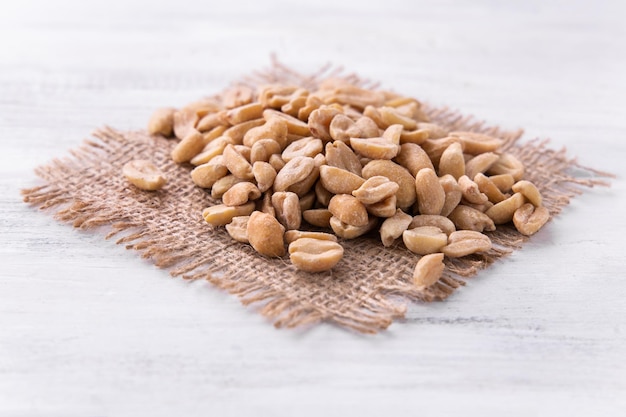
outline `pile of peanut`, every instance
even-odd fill
[[[153,114],[148,125],[149,133],[181,139],[171,153],[176,163],[195,165],[190,177],[197,186],[209,190],[212,197],[223,202],[204,209],[203,218],[214,227],[224,226],[233,239],[249,244],[260,254],[271,257],[284,257],[287,244],[290,260],[296,268],[310,272],[329,271],[341,260],[344,250],[337,238],[352,239],[377,229],[383,245],[388,248],[401,238],[407,249],[421,256],[415,268],[414,283],[421,287],[430,286],[439,279],[444,268],[444,256],[454,258],[491,250],[492,242],[484,232],[494,231],[497,225],[512,222],[521,234],[532,235],[550,219],[536,185],[523,179],[524,165],[511,154],[500,151],[504,140],[477,133],[449,130],[430,122],[417,100],[386,91],[364,89],[342,80],[327,80],[315,91],[288,85],[267,85],[256,91],[244,86],[229,88],[217,99],[207,99],[192,103],[181,109],[160,109]],[[142,164],[153,180],[149,189],[157,188],[165,182],[151,167]],[[136,171],[127,178],[141,188]]]

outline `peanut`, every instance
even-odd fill
[[[515,193],[514,195],[496,204],[484,213],[491,218],[496,225],[506,223],[512,220],[514,214],[516,210],[520,208],[525,202],[524,197],[521,193]]]
[[[231,173],[237,177],[246,180],[250,180],[254,178],[252,171],[252,166],[244,156],[240,153],[237,150],[233,145],[229,144],[224,148],[223,154],[223,158],[224,164]]]
[[[486,231],[494,231],[496,228],[493,220],[486,214],[473,208],[463,205],[458,205],[449,215],[448,217],[455,225],[457,229],[481,232]]]
[[[331,193],[336,194],[349,194],[360,187],[365,183],[365,180],[359,176],[346,170],[327,165],[320,166],[320,181],[323,187]]]
[[[275,192],[271,198],[272,205],[275,211],[276,217],[280,223],[284,226],[286,230],[291,230],[298,229],[300,226],[302,218],[298,196],[294,193],[290,192]]]
[[[385,247],[391,246],[397,238],[401,236],[403,232],[407,229],[413,218],[398,208],[395,215],[384,220],[380,227],[381,241]]]
[[[254,211],[250,216],[247,226],[247,234],[249,242],[254,249],[261,254],[270,257],[280,257],[285,254],[284,239],[285,228],[279,223],[277,219],[270,215],[259,211]]]
[[[512,187],[512,191],[521,193],[526,199],[536,207],[542,206],[542,197],[539,191],[535,185],[531,182],[526,180],[522,180],[515,183]]]
[[[172,136],[174,123],[174,115],[176,110],[172,108],[162,108],[156,110],[152,115],[149,120],[148,125],[148,133],[152,135],[160,134],[166,137]]]
[[[152,191],[161,189],[167,181],[162,171],[151,162],[146,160],[134,160],[125,164],[122,170],[123,174],[130,183],[140,189],[148,191]]]
[[[296,157],[286,163],[284,167],[278,171],[277,175],[274,182],[274,191],[286,191],[291,186],[307,178],[312,173],[315,168],[315,163],[313,158],[302,156]]]
[[[413,273],[413,282],[417,287],[419,289],[424,289],[432,285],[438,281],[443,273],[444,267],[443,259],[445,255],[442,253],[433,253],[421,257],[417,263]]]
[[[247,224],[250,216],[237,216],[232,218],[231,222],[225,225],[225,227],[229,235],[235,240],[239,242],[245,243],[249,243],[247,231]]]
[[[447,245],[442,248],[442,252],[448,257],[452,258],[465,256],[476,253],[485,252],[491,249],[492,245],[491,241],[488,236],[476,231],[464,230],[454,232],[449,236]]]
[[[431,226],[422,226],[411,229],[405,230],[402,235],[405,246],[412,252],[421,255],[425,255],[438,252],[448,243],[448,237],[442,230],[437,227]]]
[[[187,134],[175,147],[171,152],[171,156],[175,163],[180,163],[189,162],[194,157],[201,152],[204,147],[203,135],[195,129],[189,129]]]
[[[433,215],[440,214],[445,202],[445,192],[435,172],[429,168],[422,168],[417,174],[415,182],[418,209],[420,214],[429,214]]]
[[[513,218],[514,225],[519,232],[527,236],[530,236],[534,234],[549,220],[550,216],[549,211],[544,206],[535,206],[530,203],[525,203],[515,211]]]
[[[443,231],[447,236],[457,230],[453,222],[449,218],[439,215],[415,215],[412,219],[407,229],[412,229],[417,227],[428,226],[432,226],[437,227]]]
[[[464,146],[464,152],[473,155],[483,154],[482,153],[495,151],[503,145],[504,141],[501,139],[479,133],[460,131],[455,131],[448,134],[452,137],[460,138]]]
[[[254,202],[250,202],[241,206],[227,206],[223,204],[207,207],[202,214],[206,222],[213,226],[223,226],[231,222],[234,217],[250,215],[254,210],[255,206]]]
[[[397,207],[407,211],[416,201],[415,178],[403,167],[389,160],[373,160],[363,167],[362,174],[366,180],[374,176],[383,176],[398,184],[399,188],[396,194],[396,201]]]
[[[323,240],[306,237],[302,237],[289,244],[289,249],[290,259],[293,265],[297,268],[304,271],[313,273],[327,271],[336,266],[338,262],[342,259],[344,251],[342,246],[338,243],[330,240]]]
[[[465,175],[466,170],[462,147],[460,143],[451,143],[442,154],[440,159],[438,172],[440,176],[448,174],[452,175],[457,181],[461,176]]]
[[[373,176],[361,184],[360,187],[352,191],[352,195],[358,199],[362,203],[367,205],[378,203],[390,197],[395,195],[399,188],[398,184],[382,176]]]
[[[350,138],[350,144],[353,150],[359,154],[368,158],[388,160],[392,159],[399,153],[400,146],[389,141],[389,140],[382,138]]]
[[[325,209],[311,209],[302,212],[303,219],[308,223],[314,226],[325,228],[330,228],[330,221],[332,214],[329,210]]]
[[[354,197],[354,196],[346,194],[337,194],[331,198],[328,208],[329,211],[342,222],[352,226],[361,227],[368,224],[368,214],[365,206]]]
[[[337,237],[334,235],[329,233],[308,231],[294,230],[289,230],[285,232],[284,238],[287,244],[289,244],[298,239],[303,238],[307,238],[337,242]]]
[[[249,202],[257,199],[261,197],[261,191],[253,184],[249,182],[239,182],[241,183],[234,184],[229,190],[224,193],[222,197],[222,201],[225,205],[230,206],[239,206],[245,204]]]
[[[329,221],[330,226],[335,234],[340,237],[346,239],[353,239],[361,236],[367,233],[376,227],[378,221],[375,217],[371,217],[368,222],[365,226],[354,226],[343,222],[335,216],[332,216]]]
[[[328,165],[349,171],[359,176],[362,174],[362,167],[358,157],[356,155],[345,143],[338,141],[327,143],[325,148],[326,160]]]

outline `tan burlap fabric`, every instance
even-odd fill
[[[447,261],[444,278],[427,290],[417,290],[411,283],[412,271],[419,256],[408,251],[400,242],[389,248],[384,248],[376,236],[344,241],[345,255],[337,267],[328,273],[312,274],[297,271],[287,259],[269,259],[258,255],[250,246],[233,241],[223,228],[212,228],[203,221],[201,213],[204,208],[216,203],[206,191],[195,186],[189,177],[191,166],[181,166],[171,162],[170,153],[176,141],[148,135],[145,131],[120,132],[110,128],[98,129],[79,149],[70,152],[70,156],[35,169],[45,184],[23,191],[24,201],[55,213],[55,218],[84,229],[105,227],[108,238],[116,236],[118,242],[152,260],[158,266],[186,279],[205,279],[239,297],[244,304],[253,306],[277,325],[291,327],[325,321],[366,333],[376,332],[389,326],[394,319],[403,317],[408,302],[443,300],[471,276],[522,245],[526,239],[513,228],[505,226],[490,234],[495,248],[485,254]],[[521,131],[510,132],[489,126],[451,110],[426,106],[427,113],[435,122],[455,130],[483,132],[505,139],[507,149],[524,162],[527,168],[526,178],[538,185],[552,216],[556,215],[582,187],[606,183],[601,180],[606,174],[581,167],[566,157],[564,150],[556,151],[546,147],[546,142],[535,140],[517,144]],[[129,185],[121,173],[122,166],[132,159],[150,159],[163,169],[170,181],[159,192],[146,192]],[[297,83],[312,87],[327,76],[340,76],[340,71],[327,68],[306,77],[275,62],[270,69],[243,81],[250,85],[278,81]],[[343,76],[366,86],[374,85],[353,75]]]

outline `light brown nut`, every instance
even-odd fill
[[[183,139],[191,134],[195,129],[196,124],[199,118],[198,115],[194,109],[185,108],[175,112],[173,116],[173,131],[176,137],[182,140]]]
[[[310,137],[306,137],[295,141],[289,144],[283,151],[281,156],[285,162],[288,162],[294,158],[298,156],[307,156],[312,158],[321,153],[323,149],[323,144],[321,140],[316,138]]]
[[[222,103],[225,108],[229,109],[241,106],[252,102],[254,98],[254,91],[250,87],[244,86],[234,86],[224,91],[222,95]]]
[[[393,217],[390,217],[384,220],[380,227],[381,240],[384,246],[387,247],[391,246],[397,238],[399,238],[408,227],[413,218],[398,208]]]
[[[488,178],[499,188],[501,192],[506,193],[511,191],[512,187],[515,182],[515,180],[511,174],[501,174],[497,175],[492,175]]]
[[[520,193],[516,193],[510,197],[496,204],[492,207],[486,210],[485,214],[491,218],[495,224],[503,224],[511,221],[516,210],[520,208],[525,202],[524,196]]]
[[[243,144],[252,147],[258,141],[265,139],[271,139],[277,142],[280,146],[281,151],[287,144],[287,140],[288,128],[287,123],[285,120],[278,118],[271,118],[266,123],[248,130],[243,137]]]
[[[378,223],[377,218],[373,217],[370,218],[365,226],[355,226],[342,222],[336,216],[332,216],[329,221],[331,228],[336,235],[342,238],[347,239],[353,239],[361,236],[367,233],[375,228]]]
[[[299,198],[299,203],[301,212],[312,209],[314,206],[317,200],[316,195],[314,191],[311,191]]]
[[[384,94],[380,92],[362,88],[344,82],[342,85],[336,85],[329,89],[321,85],[320,86],[320,90],[328,90],[327,98],[324,102],[338,103],[351,106],[356,108],[361,109],[369,105],[380,106],[385,102]]]
[[[474,178],[474,182],[477,184],[479,191],[487,196],[490,202],[494,203],[498,203],[509,197],[502,193],[496,185],[492,181],[490,178],[479,172]]]
[[[346,194],[337,194],[331,198],[328,207],[329,211],[342,222],[353,226],[360,227],[364,226],[368,224],[368,214],[365,206],[354,197],[354,196]]]
[[[191,177],[193,182],[198,186],[202,188],[210,188],[220,179],[224,177],[228,174],[228,170],[226,166],[222,155],[217,155],[208,162],[198,166],[191,171]]]
[[[518,192],[522,194],[526,199],[528,201],[537,207],[542,206],[542,197],[539,191],[536,186],[531,182],[526,180],[522,180],[515,183],[512,187],[512,191],[516,193]]]
[[[198,121],[196,125],[197,130],[201,132],[205,132],[210,131],[218,127],[222,127],[225,128],[229,126],[228,121],[227,123],[225,116],[227,111],[220,111],[216,112],[207,114]]]
[[[408,102],[404,104],[395,107],[398,113],[399,113],[410,119],[415,120],[419,120],[421,115],[420,109],[421,105],[417,100],[412,102]]]
[[[482,204],[488,201],[488,197],[483,193],[480,190],[477,184],[472,180],[465,175],[463,175],[458,179],[458,183],[462,193],[464,199],[473,204]]]
[[[383,138],[350,138],[350,144],[353,150],[359,154],[368,158],[375,159],[384,159],[389,160],[394,158],[398,153],[400,149],[400,146],[389,141]]]
[[[395,195],[393,195],[377,203],[371,204],[366,205],[367,212],[374,216],[382,218],[386,218],[390,217],[394,215],[397,208],[397,199]]]
[[[429,135],[428,130],[420,129],[409,131],[403,130],[400,137],[400,144],[409,143],[418,144],[418,145],[423,143],[429,139]]]
[[[261,191],[253,183],[247,182],[239,182],[241,183],[234,184],[229,190],[224,193],[222,197],[222,201],[225,205],[230,206],[239,206],[247,203],[247,202],[255,200],[261,197]]]
[[[477,204],[471,203],[464,199],[462,199],[461,204],[470,207],[483,213],[484,213],[494,205],[494,204],[489,201],[487,201],[483,203]]]
[[[433,139],[438,139],[443,138],[448,136],[448,130],[441,126],[433,123],[418,122],[417,127],[420,130],[425,130],[428,134],[428,138]]]
[[[462,192],[460,187],[455,179],[450,175],[443,175],[439,180],[444,190],[445,194],[445,200],[440,214],[443,216],[448,216],[461,201],[462,197]]]
[[[332,213],[326,209],[310,209],[302,212],[303,219],[308,223],[314,226],[324,228],[330,228],[330,220],[332,216]]]
[[[387,97],[387,101],[383,105],[396,108],[403,106],[407,104],[414,104],[418,106],[422,106],[420,102],[414,98],[410,97],[404,97],[393,92],[385,91]]]
[[[449,215],[448,217],[455,225],[457,229],[464,230],[470,230],[479,232],[488,231],[494,231],[496,228],[492,219],[484,213],[473,208],[463,205],[458,205]]]
[[[330,200],[334,194],[329,191],[326,189],[324,187],[321,180],[316,183],[316,184],[314,189],[318,203],[323,206],[327,207],[330,201]]]
[[[188,135],[178,143],[172,151],[171,156],[174,162],[179,163],[189,162],[194,157],[201,152],[204,147],[203,137],[201,133],[194,129],[190,129]]]
[[[320,181],[323,187],[331,193],[336,194],[350,194],[355,190],[362,186],[365,180],[359,176],[349,171],[332,166],[326,165],[320,166]]]
[[[259,161],[268,162],[272,154],[281,154],[281,147],[279,143],[273,139],[260,139],[253,144],[251,148],[250,157],[250,162],[253,164]]]
[[[464,230],[453,232],[449,237],[447,245],[442,250],[445,256],[452,258],[465,256],[476,253],[486,252],[492,248],[492,243],[488,236],[476,231]]]
[[[412,252],[421,255],[425,255],[438,252],[448,243],[448,237],[442,230],[437,227],[431,226],[422,226],[411,229],[405,230],[402,235],[405,246]]]
[[[161,170],[150,161],[146,160],[134,160],[125,164],[122,169],[123,174],[130,183],[143,190],[152,191],[161,189],[167,181],[165,176]]]
[[[225,225],[225,227],[229,235],[235,240],[239,242],[245,243],[249,243],[247,233],[247,224],[250,216],[237,216],[232,218],[231,222]]]
[[[378,126],[375,121],[370,118],[366,116],[359,117],[355,122],[357,126],[361,130],[362,134],[360,137],[370,138],[371,137],[376,137],[380,136],[380,130]]]
[[[265,107],[270,107],[279,108],[289,102],[291,95],[299,89],[299,87],[294,85],[274,84],[270,84],[259,87],[258,101]]]
[[[293,117],[298,117],[300,110],[306,106],[307,96],[293,96],[290,101],[281,107],[281,111],[286,114],[288,114]]]
[[[380,113],[376,107],[369,105],[364,108],[363,115],[369,118],[373,121],[374,121],[378,128],[383,129],[387,127],[387,126],[382,120]]]
[[[256,127],[262,126],[265,122],[265,120],[261,118],[252,120],[240,123],[229,128],[224,131],[223,135],[227,136],[232,138],[236,144],[243,144],[243,139],[248,131]]]
[[[278,172],[286,165],[286,163],[279,154],[273,154],[272,156],[271,154],[269,161],[268,161],[273,168]]]
[[[396,201],[397,207],[405,210],[411,207],[416,202],[415,178],[403,167],[389,160],[373,160],[366,165],[362,171],[362,175],[366,180],[374,176],[383,176],[398,184],[399,188],[396,194]]]
[[[465,165],[465,174],[470,178],[474,178],[479,173],[484,173],[499,159],[499,155],[492,152],[488,152],[481,154],[477,155],[468,160]]]
[[[311,136],[311,132],[309,128],[308,124],[296,118],[282,112],[270,109],[266,109],[263,113],[263,117],[268,121],[273,118],[277,118],[282,120],[286,122],[287,126],[288,133],[300,135],[304,137]]]
[[[249,162],[250,162],[251,150],[251,148],[244,145],[233,145],[234,149],[240,154]]]
[[[476,155],[487,152],[492,152],[498,150],[503,145],[504,140],[480,133],[460,131],[452,131],[449,135],[460,139],[464,145],[464,152],[472,155]]]
[[[447,147],[441,156],[438,168],[438,172],[440,176],[448,174],[452,175],[457,181],[461,176],[465,175],[466,170],[462,147],[460,143],[453,143]]]
[[[500,155],[499,159],[489,168],[487,172],[492,175],[505,174],[511,174],[515,181],[519,181],[522,177],[524,173],[524,166],[513,154],[505,153]]]
[[[308,126],[311,133],[314,137],[319,138],[325,141],[332,139],[330,132],[330,125],[334,117],[342,113],[337,108],[324,105],[310,113],[308,120]]]
[[[422,168],[417,174],[415,181],[415,185],[418,209],[420,214],[428,214],[435,215],[440,214],[445,202],[446,195],[442,185],[440,183],[435,171],[429,168]]]
[[[407,116],[400,113],[396,108],[385,106],[377,108],[380,115],[381,120],[386,127],[391,125],[398,124],[402,125],[405,130],[415,130],[417,127],[417,122],[413,119]]]
[[[351,137],[363,137],[363,133],[354,120],[347,116],[343,114],[336,114],[333,118],[329,126],[329,133],[331,138],[336,141],[340,141],[348,144]]]
[[[373,176],[361,184],[361,186],[353,191],[352,190],[352,195],[358,199],[362,204],[369,205],[378,203],[390,197],[395,195],[399,188],[399,185],[385,177],[381,176]]]
[[[274,191],[286,191],[291,186],[307,178],[313,171],[316,167],[313,158],[301,156],[303,157],[297,157],[286,163],[282,169],[278,172],[274,182]]]
[[[264,192],[270,189],[273,184],[277,174],[273,167],[267,162],[258,161],[253,164],[252,168],[252,172],[258,188],[260,192]]]
[[[382,138],[396,145],[400,145],[401,141],[401,137],[404,130],[403,126],[399,124],[391,125],[385,129],[382,135]]]
[[[444,265],[443,261],[444,257],[444,253],[434,253],[432,254],[424,255],[418,260],[413,273],[413,283],[416,285],[418,289],[424,289],[436,283],[442,275],[444,269]]]
[[[339,243],[328,240],[321,240],[304,237],[293,241],[289,246],[290,259],[293,265],[297,268],[304,271],[313,273],[327,271],[335,267],[342,258],[344,252],[343,248]]]
[[[284,226],[286,230],[290,230],[299,229],[302,219],[298,196],[294,193],[290,192],[275,192],[272,196],[272,205],[275,209],[276,217],[280,223]]]
[[[239,153],[233,145],[229,144],[224,148],[223,155],[223,160],[224,164],[231,173],[237,177],[246,180],[250,180],[254,178],[252,171],[252,166],[244,156]]]
[[[329,233],[309,231],[293,230],[287,230],[284,237],[287,244],[289,244],[298,239],[305,238],[324,240],[328,241],[337,242],[337,236]]]
[[[203,140],[205,147],[211,142],[216,139],[220,137],[222,137],[224,132],[227,130],[227,126],[218,126],[206,132],[202,132]],[[234,143],[234,139],[233,141],[231,137],[223,137],[230,139],[231,143],[235,144]]]
[[[245,180],[238,178],[231,174],[227,174],[229,175],[224,176],[215,181],[211,187],[211,197],[215,199],[221,199],[224,193],[230,189],[234,185],[241,182],[244,182]]]
[[[409,223],[408,229],[412,229],[417,227],[428,226],[432,226],[437,227],[443,231],[447,235],[449,235],[457,229],[454,224],[449,218],[439,215],[417,215],[412,218],[410,225]]]
[[[271,190],[266,191],[268,192],[263,193],[263,196],[261,201],[259,205],[257,202],[258,208],[259,206],[258,210],[262,212],[270,215],[274,217],[276,217],[276,212],[272,204],[271,200],[272,194]]]
[[[325,149],[326,162],[329,166],[333,166],[339,168],[349,171],[359,176],[361,175],[362,167],[359,159],[349,146],[339,140],[334,142],[330,142],[326,144]]]
[[[298,110],[297,118],[304,122],[308,121],[309,115],[310,117],[311,112],[323,105],[323,102],[319,96],[311,94],[306,98],[305,106]]]
[[[427,154],[435,167],[439,165],[441,156],[446,149],[453,143],[462,143],[459,138],[455,137],[445,137],[447,138],[435,139],[429,139],[425,141],[420,145]]]
[[[297,193],[298,197],[302,197],[311,191],[316,183],[318,179],[320,174],[320,170],[318,166],[318,158],[314,158],[314,164],[313,168],[311,172],[308,176],[301,180],[289,186],[286,191]],[[322,156],[319,153],[318,156]]]
[[[427,153],[417,144],[405,143],[400,146],[399,154],[395,157],[395,162],[406,168],[414,178],[421,169],[426,168],[435,169]]]
[[[530,203],[526,203],[514,212],[513,222],[517,230],[521,233],[527,236],[530,236],[534,234],[550,219],[550,215],[548,209],[542,206],[535,206]]]
[[[254,249],[261,254],[270,257],[280,257],[285,254],[284,239],[285,228],[279,223],[277,219],[269,214],[258,211],[254,211],[250,216],[247,227],[247,234],[249,242]]]
[[[259,103],[250,103],[228,110],[225,116],[228,123],[234,126],[235,125],[252,120],[261,118],[263,113],[263,106]]]
[[[174,119],[174,115],[177,109],[171,108],[160,108],[155,111],[151,116],[148,122],[148,133],[152,135],[160,134],[166,137],[171,137],[173,133]]]
[[[190,160],[190,163],[196,166],[203,164],[209,161],[214,157],[222,154],[224,149],[228,144],[232,144],[232,139],[228,137],[222,136],[217,138],[206,144],[202,151],[195,156]]]
[[[248,216],[254,211],[255,205],[252,201],[242,206],[228,206],[221,204],[213,206],[207,207],[202,214],[206,222],[213,226],[223,226],[231,222],[234,217],[241,216]]]

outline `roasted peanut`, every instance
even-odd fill
[[[331,122],[329,126],[329,134],[332,139],[336,141],[340,141],[344,143],[349,143],[350,138],[355,137],[363,137],[363,133],[354,120],[347,116],[343,114],[338,114],[333,117]]]
[[[465,175],[466,170],[462,147],[460,143],[453,143],[448,146],[441,156],[438,168],[438,172],[440,176],[448,174],[452,175],[457,181],[461,176]]]
[[[332,121],[335,116],[340,114],[341,112],[333,107],[325,105],[321,106],[310,114],[308,120],[308,126],[311,133],[314,137],[327,141],[332,139],[329,129]]]
[[[445,193],[445,200],[440,214],[443,216],[448,216],[460,202],[463,195],[460,187],[455,179],[450,175],[445,175],[441,177],[440,176],[439,181]]]
[[[271,200],[276,214],[276,217],[286,230],[291,230],[298,229],[300,226],[302,217],[301,214],[298,196],[294,193],[290,192],[275,192],[272,196]]]
[[[223,135],[226,136],[231,137],[236,144],[243,144],[243,139],[248,131],[265,123],[264,119],[260,118],[247,121],[230,127],[224,131]]]
[[[239,153],[233,145],[229,144],[224,148],[223,155],[223,163],[232,174],[241,179],[250,180],[254,178],[252,171],[252,166],[241,153]]]
[[[374,176],[383,176],[398,184],[399,188],[396,194],[396,201],[397,207],[404,210],[409,208],[416,202],[415,178],[403,167],[389,160],[374,160],[365,165],[361,173],[366,180]]]
[[[229,235],[235,240],[239,242],[245,243],[249,243],[247,232],[247,224],[250,216],[237,216],[232,218],[231,222],[225,225],[225,227]]]
[[[207,207],[202,214],[206,222],[213,226],[223,226],[231,222],[234,217],[250,215],[254,210],[255,206],[254,202],[250,202],[241,206],[227,206],[223,204]]]
[[[542,206],[535,206],[530,203],[525,203],[515,211],[513,218],[514,225],[519,232],[527,236],[530,236],[534,234],[549,220],[550,216],[548,209]]]
[[[279,223],[277,219],[266,213],[255,211],[250,216],[247,226],[247,234],[249,242],[254,249],[260,254],[271,257],[280,257],[285,254],[284,239],[285,228]]]
[[[235,125],[252,120],[261,118],[263,113],[263,106],[259,103],[250,103],[232,109],[227,111],[225,116],[228,123],[234,126]]]
[[[433,170],[435,169],[430,159],[424,150],[418,144],[405,143],[400,146],[399,154],[396,156],[395,161],[396,162],[408,170],[412,176],[416,176],[419,171],[424,168],[429,168]]]
[[[454,131],[449,134],[450,136],[458,138],[461,140],[464,146],[464,152],[472,155],[476,155],[488,152],[492,152],[498,149],[503,145],[504,140],[480,133],[460,131]]]
[[[380,136],[380,130],[378,126],[375,121],[370,118],[366,116],[362,116],[355,121],[356,125],[361,131],[363,135],[358,137],[368,138]]]
[[[359,154],[368,158],[389,160],[394,158],[399,153],[400,146],[389,141],[383,138],[350,138],[350,144],[353,150]]]
[[[522,180],[515,183],[512,187],[512,191],[516,193],[518,192],[522,194],[527,200],[535,206],[538,207],[542,205],[542,197],[539,191],[535,185],[531,182],[526,180]]]
[[[329,221],[330,226],[335,234],[340,237],[346,239],[353,239],[361,236],[367,233],[376,227],[378,221],[375,217],[371,217],[368,222],[365,226],[354,226],[343,222],[336,217],[332,216]]]
[[[366,226],[368,222],[368,214],[365,206],[354,197],[354,196],[346,194],[337,194],[331,198],[327,209],[336,217],[344,223],[358,227]]]
[[[253,144],[251,148],[250,157],[250,162],[253,164],[259,161],[268,162],[270,158],[273,154],[281,154],[281,146],[276,140],[272,139],[260,139]]]
[[[462,193],[464,199],[473,204],[482,204],[488,201],[488,197],[483,193],[480,190],[477,184],[465,175],[463,175],[458,179],[458,183]]]
[[[307,178],[312,173],[315,168],[315,163],[313,158],[301,156],[302,157],[297,157],[286,163],[284,167],[278,172],[274,182],[274,191],[286,191],[291,186]]]
[[[222,136],[213,140],[206,145],[204,147],[200,153],[199,153],[190,160],[190,163],[196,166],[203,164],[209,161],[214,157],[222,154],[224,149],[228,144],[232,144],[232,139],[228,137]]]
[[[480,173],[484,173],[499,159],[499,155],[492,152],[487,152],[482,154],[477,155],[468,160],[465,165],[465,173],[469,178],[473,179],[476,175]]]
[[[195,126],[199,119],[198,115],[194,109],[186,108],[175,112],[173,116],[173,131],[175,136],[181,140],[185,138],[195,131]]]
[[[234,184],[229,190],[224,193],[222,197],[222,201],[225,205],[230,206],[239,206],[247,203],[247,202],[255,200],[261,197],[261,191],[253,184],[249,182],[239,182],[241,183]]]
[[[287,162],[298,156],[305,156],[313,158],[314,157],[322,152],[323,146],[322,141],[319,139],[311,137],[306,137],[295,141],[289,144],[283,151],[281,156],[284,161]]]
[[[241,106],[252,102],[254,97],[254,93],[252,89],[246,86],[235,86],[226,90],[222,96],[222,103],[225,108],[229,109]]]
[[[338,141],[327,143],[325,147],[326,161],[328,165],[346,170],[360,176],[362,172],[362,167],[358,157],[356,155],[345,143]]]
[[[210,188],[220,179],[224,177],[228,174],[228,170],[224,162],[224,159],[222,155],[217,155],[208,162],[198,166],[191,171],[191,177],[193,182],[198,186],[204,188]]]
[[[443,261],[444,255],[443,253],[432,253],[434,254],[423,255],[418,261],[413,273],[413,282],[417,287],[419,289],[424,289],[436,283],[442,275],[444,269],[444,265]]]
[[[456,230],[454,223],[449,218],[439,215],[415,215],[412,219],[407,229],[412,229],[417,227],[428,226],[432,226],[437,227],[443,231],[447,235],[449,235]]]
[[[397,207],[397,200],[396,195],[393,195],[379,202],[371,204],[366,205],[366,209],[371,215],[383,218],[387,218],[394,215]]]
[[[330,228],[330,221],[332,214],[329,210],[325,209],[310,209],[302,212],[303,219],[308,223],[314,226],[325,228]]]
[[[405,246],[412,252],[421,255],[425,255],[438,252],[448,243],[448,237],[442,230],[437,227],[429,226],[424,226],[406,230],[405,230],[402,235]]]
[[[511,221],[516,210],[520,208],[525,202],[524,197],[521,193],[515,193],[514,195],[496,204],[492,207],[486,210],[485,214],[491,218],[495,224],[503,224]]]
[[[122,170],[123,174],[130,183],[143,190],[152,191],[161,189],[166,184],[166,178],[162,171],[151,162],[146,160],[134,160],[125,164]]]
[[[479,232],[488,231],[494,231],[496,228],[492,219],[484,213],[473,208],[463,205],[458,205],[449,215],[448,217],[455,225],[457,229],[466,230],[470,230]]]
[[[479,173],[474,177],[474,181],[478,187],[479,191],[487,196],[490,202],[494,203],[498,203],[506,199],[508,196],[503,194],[490,178],[481,173]]]
[[[396,108],[384,106],[378,109],[382,123],[386,127],[396,124],[402,125],[404,129],[409,130],[415,130],[417,127],[417,122],[408,116],[401,114]]]
[[[420,214],[429,214],[433,215],[440,214],[445,202],[445,192],[435,172],[429,168],[422,168],[417,174],[415,182],[418,209]]]
[[[512,187],[515,182],[515,180],[511,174],[499,174],[497,175],[490,175],[489,178],[498,188],[501,192],[506,193],[511,191]]]
[[[492,243],[488,236],[476,231],[464,230],[454,232],[449,236],[447,245],[442,248],[442,252],[448,257],[453,258],[465,256],[476,253],[485,252],[492,248]]]
[[[262,192],[264,192],[271,188],[273,184],[277,174],[273,167],[267,162],[258,161],[253,164],[252,168],[252,172],[255,180],[256,180],[258,189]]]
[[[189,129],[189,133],[175,147],[171,152],[171,156],[175,163],[180,163],[189,162],[194,157],[201,152],[204,147],[203,137],[201,133],[194,129]]]
[[[156,110],[152,115],[149,120],[148,125],[148,133],[152,135],[159,134],[168,137],[172,136],[174,123],[174,115],[176,110],[172,108],[162,108]]]
[[[243,144],[252,147],[258,141],[265,139],[271,139],[275,141],[280,145],[280,149],[283,149],[287,144],[288,125],[285,120],[278,118],[270,118],[267,122],[259,126],[249,129],[244,135],[243,140]]]
[[[289,249],[290,259],[293,265],[298,269],[309,272],[321,272],[331,270],[342,259],[344,251],[342,246],[338,243],[330,240],[323,240],[306,237],[302,237],[289,244]]]
[[[323,187],[331,193],[336,194],[350,194],[355,190],[362,186],[365,181],[364,179],[353,173],[346,170],[326,165],[320,166],[320,181]]]
[[[318,232],[311,232],[304,230],[287,230],[285,233],[285,241],[288,244],[296,240],[304,238],[313,239],[324,240],[328,240],[332,242],[336,242],[338,237],[330,233]]]
[[[398,184],[382,176],[373,176],[361,184],[361,186],[353,191],[352,190],[352,195],[358,199],[362,203],[368,205],[378,203],[390,197],[395,195],[399,188]]]
[[[460,143],[462,146],[463,144],[458,137],[447,137],[440,139],[429,139],[424,142],[420,145],[424,151],[425,151],[435,167],[439,165],[441,156],[446,149],[453,143]]]
[[[404,129],[402,125],[398,124],[393,124],[386,128],[382,135],[382,138],[396,145],[400,145],[401,141],[401,137]]]
[[[432,123],[419,122],[417,125],[417,129],[426,131],[428,134],[428,138],[433,139],[438,139],[443,138],[448,136],[448,131],[443,127],[436,124]]]
[[[513,154],[505,153],[500,155],[499,159],[489,168],[487,172],[492,175],[505,174],[511,174],[515,181],[519,181],[522,177],[524,173],[524,166]]]
[[[403,232],[407,229],[413,218],[398,208],[395,215],[384,220],[380,227],[381,241],[385,247],[391,246],[397,238],[401,236]]]
[[[213,183],[211,187],[211,197],[215,199],[221,199],[224,193],[230,189],[234,185],[241,182],[244,182],[245,180],[238,178],[231,174],[229,174],[220,178]]]

